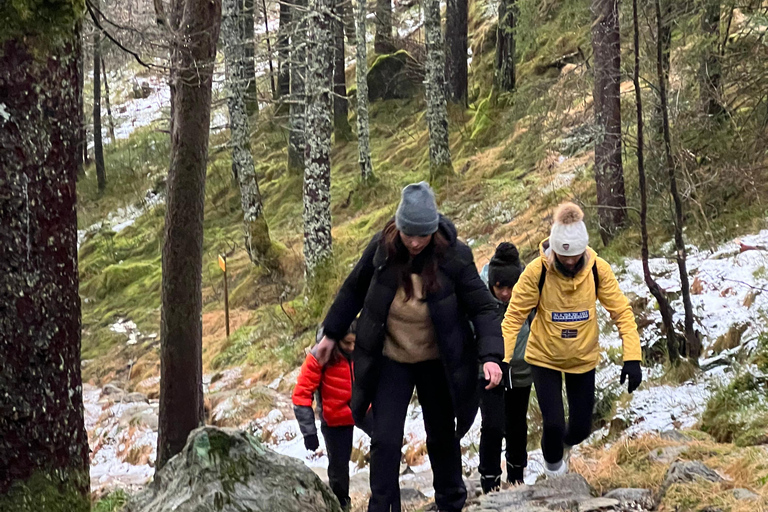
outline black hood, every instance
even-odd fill
[[[452,221],[440,214],[438,227],[438,231],[446,238],[451,246],[455,245],[455,244],[458,239],[457,229]]]

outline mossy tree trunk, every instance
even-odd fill
[[[434,184],[453,174],[449,142],[448,119],[445,89],[445,70],[444,41],[441,28],[440,0],[423,0],[422,5],[424,12],[427,59],[426,64],[426,92],[427,110],[426,115],[429,131],[430,181]]]
[[[245,98],[246,81],[241,80],[243,56],[242,34],[238,29],[238,22],[242,5],[240,0],[223,0],[221,33],[226,72],[227,99],[230,121],[230,145],[232,149],[232,162],[233,172],[239,183],[242,207],[244,218],[245,241],[246,249],[252,262],[267,264],[271,246],[268,228],[263,212],[263,204],[256,176],[254,162],[250,147],[250,129]]]
[[[662,15],[660,0],[655,0],[655,7],[657,26],[657,75],[661,107],[663,132],[665,165],[670,180],[670,191],[674,204],[674,236],[685,315],[685,329],[686,345],[681,348],[681,353],[697,360],[701,354],[701,341],[694,329],[694,322],[686,260],[687,256],[683,234],[684,219],[682,201],[677,186],[676,173],[672,153],[671,136],[669,118],[667,91],[667,86],[664,75],[663,63],[664,59],[662,45],[658,43],[662,28]]]
[[[94,155],[98,186],[98,191],[103,192],[106,187],[106,176],[103,152],[102,134],[101,125],[101,88],[100,79],[101,73],[100,69],[101,59],[100,43],[102,34],[99,30],[94,27],[93,42],[93,127]],[[93,0],[97,9],[99,6],[99,0]]]
[[[516,0],[499,0],[499,7],[497,37],[497,42],[495,60],[496,80],[497,86],[503,91],[513,91],[516,85],[516,65],[515,54],[516,50],[515,35],[515,31],[517,15],[517,4]]]
[[[454,103],[466,106],[467,102],[468,80],[467,49],[468,11],[468,0],[447,0],[445,37],[446,41],[446,58],[445,75],[447,98]]]
[[[310,0],[308,21],[309,29],[309,36],[307,40],[307,53],[313,57],[307,63],[306,89],[307,107],[307,135],[305,159],[306,165],[304,176],[304,207],[303,211],[304,229],[304,251],[307,277],[311,287],[318,276],[318,270],[330,259],[332,252],[330,177],[331,167],[330,157],[332,126],[332,102],[331,93],[333,69],[332,22],[333,0]]]
[[[336,0],[334,4],[333,31],[334,46],[333,51],[334,56],[333,73],[334,77],[333,86],[334,93],[333,98],[334,120],[334,130],[336,141],[348,141],[352,139],[352,130],[348,118],[348,106],[345,67],[344,17],[343,0]]]
[[[365,0],[357,0],[357,8],[355,12],[356,52],[357,116],[358,151],[362,182],[366,183],[371,182],[374,176],[371,159],[370,144],[370,134],[368,110],[368,97],[367,74],[368,67],[367,62],[366,27],[367,4]]]
[[[102,76],[104,83],[104,97],[105,103],[107,110],[107,117],[111,143],[114,143],[116,139],[115,137],[114,122],[111,110],[109,86],[108,82],[106,66],[103,55],[101,59],[101,64]]]
[[[706,42],[699,73],[700,100],[704,114],[710,117],[718,117],[725,111],[721,102],[722,88],[722,67],[719,52],[721,8],[719,0],[701,0],[701,6],[702,17],[701,24],[702,34]]]
[[[305,167],[304,156],[306,147],[305,130],[306,102],[305,93],[305,77],[307,70],[307,0],[294,0],[291,10],[292,28],[290,46],[290,101],[288,155],[288,172],[295,174],[304,173]]]
[[[85,512],[89,510],[89,448],[84,424],[80,362],[81,318],[77,263],[76,179],[82,152],[81,26],[78,3],[61,5],[33,7],[21,17],[10,3],[0,7],[0,16],[5,22],[0,42],[0,202],[0,376],[0,510],[19,512]]]
[[[289,96],[290,92],[290,78],[289,51],[291,15],[290,4],[286,1],[280,1],[279,14],[279,23],[277,39],[278,66],[277,93],[279,98],[285,98]]]
[[[392,35],[393,31],[392,12],[392,0],[376,0],[375,23],[374,50],[377,54],[385,54],[392,53],[395,49]]]
[[[205,183],[209,135],[212,75],[221,19],[221,0],[173,0],[169,24],[176,34],[171,51],[171,147],[164,243],[162,257],[161,372],[157,469],[161,467],[184,447],[189,433],[203,423],[202,356],[202,299],[201,288]]]
[[[679,347],[673,321],[673,311],[666,295],[651,274],[649,263],[649,250],[647,220],[647,189],[644,152],[644,123],[642,105],[642,91],[640,81],[640,34],[638,10],[638,0],[633,0],[633,20],[634,66],[633,80],[635,92],[637,123],[637,159],[639,186],[641,199],[640,219],[641,223],[641,258],[645,283],[652,295],[656,298],[666,331],[668,355],[670,360],[673,364],[679,361]],[[660,44],[664,45],[663,38],[659,38]]]
[[[241,38],[240,38],[242,49],[240,52],[242,62],[240,78],[245,85],[245,99],[247,111],[249,117],[257,114],[259,109],[258,100],[258,94],[255,69],[255,15],[254,0],[240,0],[241,2],[239,21],[241,32]]]
[[[621,56],[618,8],[618,0],[592,0],[592,42],[594,53],[594,89],[593,93],[596,124],[595,165],[595,174],[600,232],[603,243],[607,245],[626,222],[626,203],[621,150],[620,62]]]

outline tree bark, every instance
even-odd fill
[[[82,90],[80,84],[81,23],[72,22],[81,15],[72,11],[59,13],[68,23],[40,17],[34,9],[29,18],[10,20],[21,25],[20,35],[5,37],[0,45],[0,192],[0,337],[0,510],[30,512],[53,510],[89,512],[89,448],[84,424],[80,362],[81,324],[77,261],[76,182],[82,142]],[[50,30],[52,23],[58,23],[56,39],[39,31],[41,25]]]
[[[515,31],[517,15],[517,5],[516,0],[500,0],[499,3],[496,56],[495,63],[497,86],[504,91],[513,91],[516,85],[516,60]]]
[[[107,110],[108,116],[108,124],[110,135],[111,142],[114,143],[115,139],[114,123],[111,111],[110,98],[109,87],[108,83],[106,67],[105,62],[103,56],[101,59],[101,65],[102,75],[104,83],[104,98]]]
[[[308,60],[306,81],[307,119],[304,185],[304,251],[307,277],[311,284],[319,277],[318,272],[323,265],[327,263],[332,254],[331,214],[330,203],[330,156],[332,127],[331,114],[331,92],[333,69],[332,25],[333,0],[310,0],[309,17],[309,36],[307,40],[307,53],[313,57]]]
[[[671,138],[667,99],[667,88],[664,78],[662,46],[657,43],[657,78],[659,82],[659,89],[662,117],[665,163],[670,182],[670,190],[674,203],[675,216],[674,223],[674,236],[685,314],[685,327],[686,347],[682,350],[683,354],[697,360],[701,353],[701,342],[694,330],[694,322],[686,260],[686,250],[683,235],[684,220],[682,202],[677,186],[675,169],[672,155]],[[655,0],[655,4],[657,23],[657,37],[661,32],[661,13],[660,0]]]
[[[367,5],[366,0],[357,0],[357,8],[355,12],[356,52],[357,114],[358,154],[362,181],[369,184],[374,177],[371,159],[370,146],[370,135],[368,109],[367,64],[366,25]]]
[[[103,152],[101,121],[101,96],[100,71],[101,55],[100,48],[101,32],[95,28],[93,38],[93,126],[94,154],[98,186],[100,192],[104,191],[106,187],[106,176]],[[97,9],[99,5],[99,0],[94,0]]]
[[[170,24],[176,34],[171,51],[171,148],[162,267],[161,374],[157,470],[184,447],[189,433],[204,422],[202,380],[202,306],[201,285],[206,164],[208,153],[212,75],[221,18],[221,0],[173,0]]]
[[[232,162],[233,172],[239,183],[242,207],[244,218],[245,246],[252,262],[270,267],[272,262],[268,261],[271,245],[267,223],[263,213],[263,204],[256,175],[253,157],[250,150],[250,129],[245,99],[246,82],[239,78],[242,74],[243,51],[244,47],[238,27],[242,5],[239,0],[223,0],[221,34],[226,70],[227,99],[230,121],[230,145],[232,149]]]
[[[348,118],[348,106],[345,67],[345,54],[343,10],[342,0],[336,0],[334,5],[333,30],[334,45],[333,50],[333,71],[334,81],[333,85],[334,93],[333,98],[334,120],[334,131],[336,141],[348,141],[352,139],[352,130]]]
[[[647,190],[644,154],[644,125],[642,105],[642,94],[640,84],[640,56],[639,41],[638,0],[633,0],[633,13],[634,71],[633,78],[636,104],[637,124],[637,156],[639,185],[641,200],[640,218],[641,222],[641,255],[644,278],[645,283],[652,295],[656,298],[666,332],[667,342],[667,349],[670,361],[675,364],[679,359],[679,343],[674,329],[673,316],[673,311],[666,295],[652,276],[649,264],[649,251],[647,221]],[[664,45],[662,37],[658,40]]]
[[[84,69],[85,61],[84,45],[82,43],[82,29],[79,30],[78,55],[78,88],[80,96],[79,101],[80,106],[78,132],[78,149],[77,153],[78,169],[77,174],[78,180],[85,177],[85,163],[88,161],[85,111],[83,107],[84,103],[84,79],[85,73]]]
[[[467,53],[468,8],[468,0],[447,0],[446,17],[446,57],[445,74],[447,99],[456,104],[467,105],[468,78]]]
[[[429,131],[430,182],[436,184],[453,174],[449,142],[448,121],[445,87],[444,41],[441,28],[440,5],[440,0],[423,0],[422,5],[424,12],[427,59],[426,66],[426,90],[427,110],[426,114]]]
[[[243,49],[241,53],[242,57],[241,79],[246,86],[245,91],[245,98],[248,115],[252,116],[258,113],[259,108],[258,101],[258,94],[255,69],[255,17],[254,0],[242,0],[242,8],[240,20],[242,33],[242,45]]]
[[[265,31],[265,38],[267,49],[269,72],[269,83],[271,92],[273,98],[277,98],[277,92],[275,82],[276,79],[273,67],[273,53],[270,40],[269,21],[269,15],[266,0],[262,0],[262,7],[264,19]]]
[[[289,55],[290,57],[289,47],[291,16],[290,4],[285,1],[280,1],[279,22],[277,41],[278,63],[278,84],[277,91],[279,98],[286,98],[290,93],[290,74]]]
[[[290,108],[289,119],[290,129],[288,149],[288,172],[295,174],[304,173],[305,167],[304,157],[306,145],[305,132],[306,100],[304,86],[304,82],[307,69],[307,23],[306,0],[295,0],[291,11],[292,29],[290,51]]]
[[[721,94],[721,80],[722,72],[718,46],[720,41],[720,0],[703,0],[701,28],[703,35],[707,40],[700,68],[699,75],[700,100],[704,114],[710,117],[718,117],[723,113],[724,109],[720,100]]]
[[[392,37],[393,30],[392,15],[392,0],[376,0],[375,26],[374,47],[375,54],[385,54],[392,53],[395,49]]]
[[[595,171],[599,222],[602,241],[607,245],[626,221],[626,203],[621,152],[620,60],[620,39],[618,9],[618,0],[593,0],[591,8],[592,14],[592,41],[594,53],[594,67],[595,79],[593,96],[596,122]]]

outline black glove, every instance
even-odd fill
[[[312,451],[316,451],[319,447],[319,442],[318,438],[316,434],[312,434],[304,437],[304,444],[306,449]]]
[[[625,361],[621,374],[620,383],[623,385],[625,381],[628,377],[628,392],[631,393],[639,387],[642,381],[642,373],[640,363],[639,361]]]

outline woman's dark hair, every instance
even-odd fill
[[[433,234],[429,245],[418,255],[412,259],[409,252],[401,240],[400,233],[396,226],[394,219],[388,222],[383,231],[383,238],[389,261],[399,269],[399,283],[404,289],[406,296],[406,302],[414,296],[413,283],[411,277],[412,273],[420,274],[423,286],[423,294],[433,293],[439,290],[438,269],[439,261],[445,254],[450,244],[448,240],[439,230]]]

